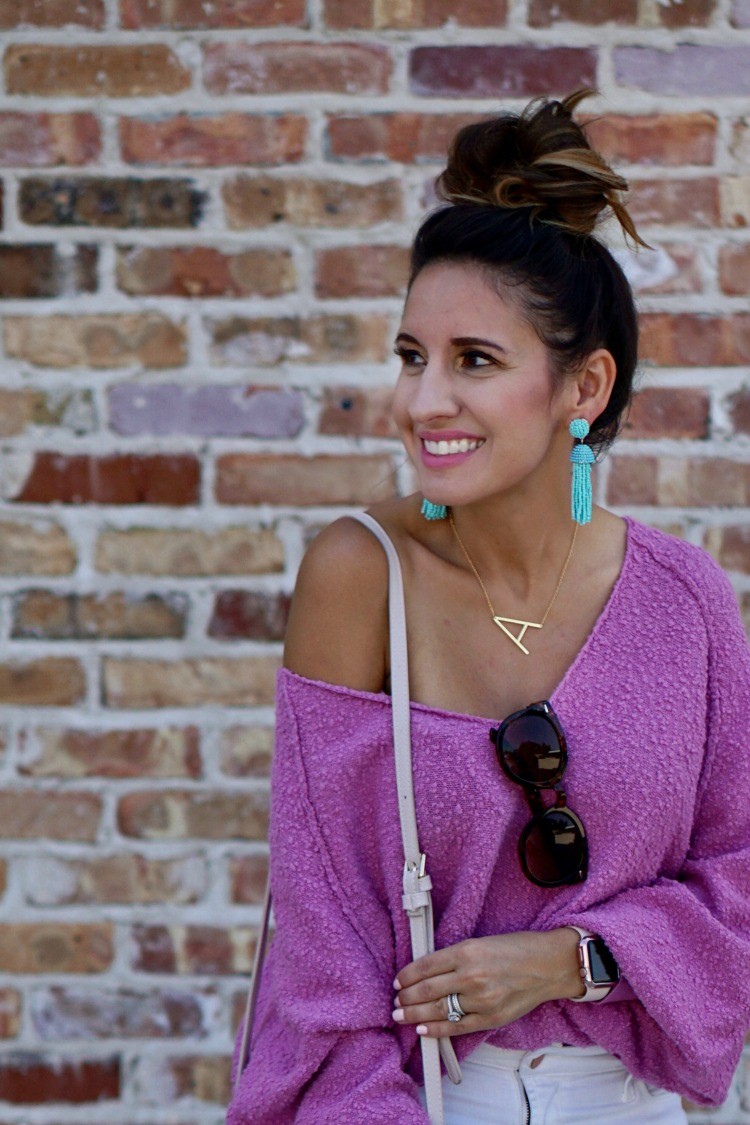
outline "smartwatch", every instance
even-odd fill
[[[579,964],[579,972],[586,989],[583,996],[569,998],[577,1002],[598,1001],[608,995],[620,980],[620,971],[616,961],[603,939],[598,935],[575,926],[570,926],[580,935],[577,949]]]

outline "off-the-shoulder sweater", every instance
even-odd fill
[[[629,985],[622,1000],[606,1003],[547,1002],[505,1027],[452,1038],[459,1061],[482,1043],[532,1050],[554,1042],[604,1046],[636,1076],[709,1105],[724,1100],[750,1023],[750,652],[732,585],[706,551],[628,517],[625,561],[606,606],[550,700],[561,721],[570,751],[565,792],[586,827],[591,858],[586,882],[553,889],[539,888],[523,877],[516,844],[530,813],[521,789],[504,777],[489,738],[491,719],[411,703],[414,788],[420,840],[433,882],[436,948],[479,936],[579,925],[604,937]],[[419,1038],[413,1025],[397,1026],[392,1019],[394,975],[412,960],[407,916],[401,905],[403,856],[397,805],[390,696],[309,680],[282,668],[278,675],[270,828],[271,872],[276,930],[263,970],[250,1057],[228,1111],[228,1125],[427,1124],[427,1116],[416,1097],[422,1076]]]

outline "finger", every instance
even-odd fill
[[[394,1021],[404,1024],[416,1024],[424,1022],[447,1021],[448,1011],[447,999],[443,998],[429,1003],[422,1003],[394,1009],[393,1015]]]
[[[451,1022],[447,1020],[429,1021],[418,1024],[416,1030],[419,1035],[431,1038],[453,1037],[487,1029],[483,1020],[477,1015],[470,1014],[456,1022]]]
[[[438,975],[453,971],[455,967],[455,955],[452,947],[447,947],[424,956],[412,962],[399,971],[393,983],[396,990],[404,989],[422,980]]]
[[[395,1007],[405,1007],[438,1001],[448,996],[451,992],[460,990],[457,975],[453,972],[416,981],[418,982],[397,992],[395,998]]]

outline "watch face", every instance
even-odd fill
[[[588,954],[591,972],[591,977],[594,984],[615,984],[619,979],[619,969],[613,956],[603,941],[589,941],[588,946]]]

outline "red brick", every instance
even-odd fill
[[[750,502],[750,463],[742,463],[723,458],[689,458],[644,456],[634,457],[615,456],[611,464],[608,482],[608,502],[615,504],[640,504],[676,507],[746,507]]]
[[[718,121],[716,117],[707,113],[694,112],[681,114],[621,115],[614,114],[592,119],[584,118],[586,134],[594,146],[603,152],[609,161],[668,166],[697,165],[710,165],[714,162]]]
[[[242,229],[265,226],[280,222],[287,222],[304,227],[363,227],[387,221],[397,221],[403,217],[403,198],[400,181],[393,179],[363,185],[331,180],[289,179],[267,176],[249,177],[241,176],[225,184],[222,191],[229,227]]]
[[[16,989],[5,987],[0,987],[0,1039],[13,1039],[18,1037],[21,1026],[21,1012],[22,1006],[21,995]],[[0,1097],[4,1097],[2,1090],[2,1077],[0,1077]],[[9,1058],[5,1054],[4,1059]]]
[[[121,25],[127,29],[150,28],[163,28],[170,31],[179,30],[226,28],[242,29],[286,25],[303,27],[307,25],[306,12],[306,0],[121,0]]]
[[[24,862],[23,873],[26,901],[34,905],[45,906],[103,904],[167,904],[183,905],[195,903],[204,897],[208,884],[205,857],[187,852],[174,859],[155,859],[131,853],[122,853],[88,859],[59,859],[47,855],[30,857]],[[2,997],[0,992],[0,1012],[2,1007]]]
[[[642,360],[662,366],[720,366],[750,363],[750,314],[737,312],[720,316],[695,313],[642,313],[640,350]]]
[[[411,94],[468,97],[527,96],[571,90],[581,86],[596,85],[596,50],[585,48],[549,47],[523,45],[503,46],[427,46],[413,48],[409,61],[409,81]]]
[[[210,657],[170,661],[106,657],[104,661],[104,700],[106,706],[133,709],[172,707],[272,705],[274,698],[275,679],[279,662],[276,657],[260,656],[238,658]]]
[[[191,85],[191,73],[165,44],[136,45],[56,46],[26,44],[9,46],[5,54],[6,92],[13,94],[59,97],[70,96],[92,97],[96,96],[117,97],[142,96],[179,93]]]
[[[750,244],[745,243],[723,245],[719,252],[719,284],[723,292],[732,295],[744,295],[750,293]]]
[[[734,428],[737,433],[750,435],[750,386],[743,386],[742,388],[730,396],[727,403],[730,416]]]
[[[235,839],[266,840],[268,828],[268,795],[254,790],[246,790],[242,792],[181,790],[161,789],[157,791],[130,792],[119,799],[117,813],[118,830],[127,836],[149,839]]]
[[[178,991],[174,988],[159,990],[154,987],[141,991],[123,988],[115,990],[53,986],[35,991],[32,1019],[34,1029],[40,1038],[73,1040],[120,1039],[202,1038],[217,1030],[216,997],[211,991]]]
[[[327,125],[327,152],[330,158],[362,161],[385,160],[407,163],[442,160],[446,156],[451,141],[456,132],[466,125],[482,120],[478,114],[433,114],[409,112],[392,113],[329,115]]]
[[[630,180],[630,194],[626,201],[636,224],[685,225],[700,229],[716,227],[720,220],[720,196],[719,181],[712,177],[673,180]]]
[[[0,437],[7,437],[14,436],[24,433],[36,419],[36,415],[45,396],[28,388],[16,390],[8,390],[0,389]]]
[[[293,455],[279,456],[236,453],[217,457],[216,499],[222,504],[277,504],[294,506],[341,505],[366,505],[395,495],[395,478],[390,458],[384,455],[340,456],[321,455],[313,458]]]
[[[632,24],[638,21],[638,0],[612,0],[600,5],[590,3],[590,0],[530,0],[528,20],[530,27],[548,27],[555,26],[561,22],[571,22],[596,25],[612,22],[623,24]]]
[[[318,432],[322,434],[383,437],[397,437],[398,433],[392,414],[393,386],[373,387],[339,386],[324,388],[321,412],[318,424]]]
[[[114,956],[112,923],[89,924],[58,922],[44,922],[24,923],[16,922],[9,924],[0,924],[0,958],[5,971],[12,974],[51,973],[98,973],[110,968]]]
[[[31,470],[13,500],[24,503],[40,503],[159,504],[171,506],[183,506],[199,502],[200,468],[198,460],[193,455],[161,454],[148,455],[122,454],[100,457],[83,454],[68,455],[40,452],[35,455]]]
[[[60,165],[83,165],[94,162],[101,153],[101,132],[98,119],[92,113],[35,113],[7,111],[0,113],[0,167],[48,167]]]
[[[211,43],[205,49],[204,81],[210,94],[265,94],[289,92],[326,92],[348,94],[375,94],[387,92],[392,68],[389,52],[385,47],[355,43],[266,42],[262,43]]]
[[[353,297],[383,297],[404,295],[407,283],[410,253],[408,248],[390,245],[332,247],[315,253],[315,292],[317,296],[338,298]]]
[[[745,574],[750,574],[750,524],[709,528],[705,536],[704,545],[725,570]]]
[[[70,1060],[64,1057],[25,1051],[0,1056],[0,1099],[16,1105],[35,1105],[53,1102],[80,1104],[120,1098],[120,1057]]]
[[[29,225],[80,226],[112,228],[196,228],[201,221],[206,194],[196,189],[190,180],[168,179],[163,178],[143,180],[119,177],[80,177],[65,179],[28,178],[21,182],[18,198],[19,215]]]
[[[304,157],[308,130],[307,118],[296,114],[253,115],[236,112],[216,116],[182,114],[178,116],[153,118],[122,118],[119,123],[120,139],[123,159],[131,164],[206,167],[229,165],[272,165],[299,162]]]
[[[104,0],[0,0],[0,30],[24,26],[47,27],[59,27],[71,25],[99,30],[104,26]]]
[[[273,751],[274,733],[272,728],[253,726],[241,726],[228,728],[222,732],[220,739],[221,771],[231,777],[268,777],[270,773],[271,761]]]
[[[660,24],[667,28],[673,29],[687,27],[704,27],[712,23],[717,10],[717,0],[681,0],[665,4],[657,1],[654,8]]]
[[[627,438],[639,438],[702,439],[708,437],[710,400],[708,393],[701,389],[685,388],[665,388],[654,387],[644,389],[635,394],[631,412],[622,429],[622,435]]]
[[[0,245],[0,299],[46,298],[93,292],[97,289],[97,273],[98,249],[94,246],[77,246],[71,255],[60,253],[53,244],[22,243]]]
[[[36,365],[56,368],[89,367],[100,369],[120,368],[138,364],[148,368],[165,368],[184,365],[187,357],[185,325],[174,323],[158,312],[86,315],[82,316],[51,315],[42,317],[5,316],[3,326],[5,355]]]
[[[95,567],[103,573],[140,574],[193,577],[217,575],[245,575],[263,573],[278,573],[284,569],[284,547],[273,529],[229,528],[205,532],[188,529],[129,529],[104,531],[96,542]],[[2,560],[2,524],[0,524],[0,564]]]
[[[387,358],[390,348],[390,332],[387,319],[381,315],[356,316],[347,314],[325,316],[244,318],[235,317],[211,323],[212,342],[211,357],[214,362],[246,366],[276,366],[279,362],[314,363],[382,362]]]
[[[235,253],[225,253],[213,247],[123,247],[118,250],[117,265],[117,282],[120,289],[132,295],[171,295],[187,297],[244,296],[274,297],[295,290],[296,277],[291,250],[278,248],[255,248]]]
[[[161,595],[127,595],[117,592],[95,595],[65,594],[44,590],[28,590],[15,597],[11,636],[15,638],[80,639],[138,639],[185,636],[187,605],[184,595],[172,594],[168,599]]]
[[[85,695],[85,679],[82,667],[76,659],[65,657],[55,658],[49,657],[21,662],[15,661],[0,664],[0,702],[10,706],[64,706],[79,703]]]
[[[323,18],[326,25],[334,29],[406,29],[437,28],[449,23],[465,27],[499,27],[505,24],[507,16],[507,0],[464,0],[459,6],[450,0],[390,0],[324,0]]]
[[[55,792],[47,789],[35,791],[19,787],[0,790],[0,839],[29,839],[38,843],[40,839],[67,840],[93,842],[96,838],[102,813],[102,797],[89,792]]]
[[[246,436],[272,439],[297,437],[305,425],[303,392],[262,385],[232,384],[185,385],[178,383],[156,383],[147,388],[140,382],[116,384],[109,391],[109,423],[112,431],[130,436],[142,434],[172,434],[210,436]]]
[[[268,857],[259,855],[229,856],[230,863],[231,899],[232,903],[253,905],[263,903],[268,869]]]
[[[231,1096],[231,1057],[212,1054],[202,1055],[181,1055],[167,1056],[145,1053],[133,1060],[132,1079],[134,1088],[147,1094],[148,1104],[173,1105],[177,1099],[187,1098],[216,1104],[223,1107],[227,1105]]]
[[[138,924],[131,929],[131,943],[133,947],[131,966],[133,970],[143,972],[223,975],[251,971],[257,936],[257,931],[243,926],[230,929],[204,925],[170,926]]]
[[[222,590],[217,594],[211,619],[208,628],[208,635],[220,639],[284,640],[291,598],[288,594],[268,594],[242,590]]]
[[[684,242],[660,242],[658,248],[662,253],[662,260],[657,263],[652,273],[647,267],[642,277],[635,279],[634,286],[638,294],[683,293],[698,293],[704,289],[699,249],[696,245]]]
[[[41,777],[101,777],[122,778],[145,777],[200,777],[202,772],[197,728],[166,727],[155,729],[142,728],[121,730],[62,729],[55,727],[46,727],[21,732],[19,771],[22,775]]]

